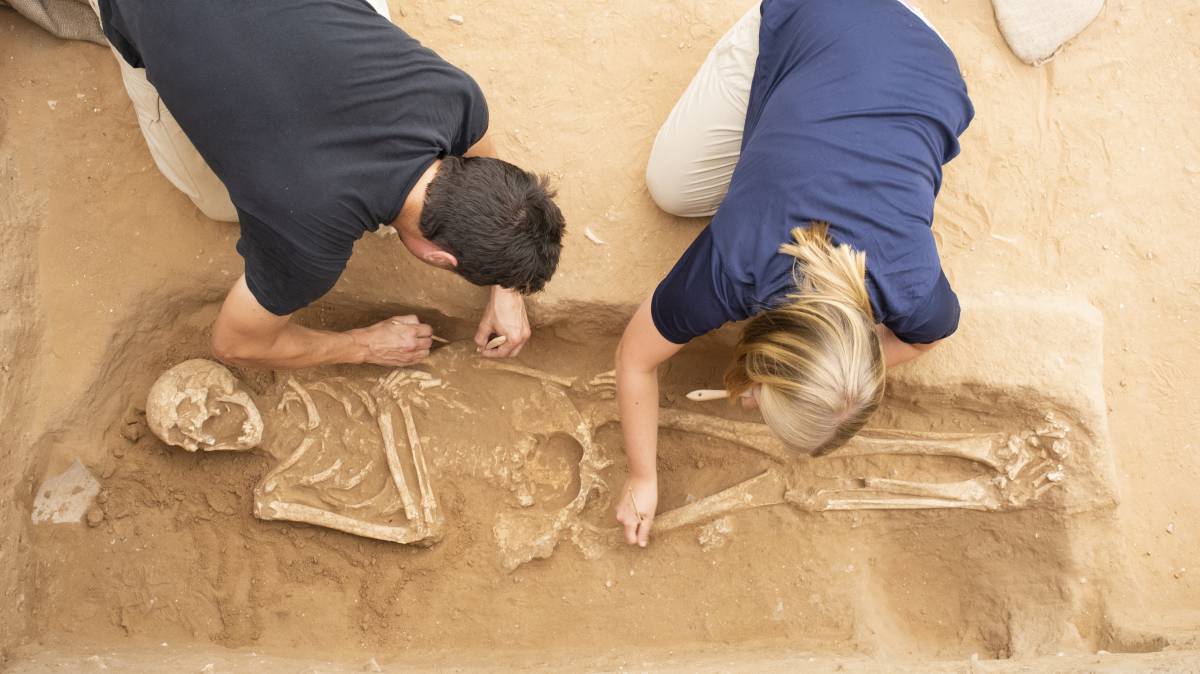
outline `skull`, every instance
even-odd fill
[[[236,378],[222,365],[205,359],[192,359],[179,364],[162,374],[149,390],[146,408],[146,415],[149,427],[156,436],[168,444],[184,448],[189,451],[236,450],[250,450],[262,442],[263,420],[253,400],[240,386]]]

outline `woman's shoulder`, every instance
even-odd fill
[[[961,310],[958,298],[943,271],[939,269],[933,283],[924,289],[910,288],[903,298],[892,297],[890,302],[881,302],[892,311],[883,310],[884,316],[877,317],[903,341],[912,344],[928,344],[945,338],[956,332]]]

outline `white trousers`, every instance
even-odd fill
[[[759,49],[760,7],[757,2],[715,45],[661,127],[655,139],[646,170],[646,183],[652,199],[664,211],[683,217],[708,217],[715,213],[728,190],[731,178],[739,158],[751,86]],[[905,0],[900,1],[929,25],[928,19]]]
[[[151,155],[161,173],[177,188],[189,197],[205,216],[217,221],[236,222],[238,217],[225,186],[205,162],[164,104],[153,85],[148,81],[144,69],[133,68],[114,48],[113,52],[120,67],[123,82],[130,99]],[[379,14],[391,20],[386,0],[366,0]],[[89,0],[94,11],[99,15],[98,0]]]

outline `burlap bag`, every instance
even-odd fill
[[[1015,55],[1024,62],[1031,65],[1037,65],[1053,57],[1064,43],[1076,36],[1094,20],[1103,6],[1103,0],[992,0],[997,23],[1004,38]]]
[[[84,40],[107,46],[107,42],[101,30],[100,21],[86,0],[0,0],[0,5],[8,5],[34,23],[60,38]]]

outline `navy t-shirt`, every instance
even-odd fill
[[[316,300],[336,283],[362,233],[394,220],[415,183],[434,160],[445,155],[462,155],[486,133],[489,113],[482,92],[474,80],[378,14],[363,0],[100,0],[105,34],[131,65],[142,67],[186,135],[228,189],[242,228],[237,250],[244,257],[247,285],[261,305],[276,315],[288,314]]]
[[[930,227],[943,166],[960,152],[957,139],[975,114],[954,55],[929,25],[896,0],[764,0],[759,47],[740,156],[728,192],[714,217],[655,291],[652,301],[653,322],[664,338],[681,345],[730,321],[745,319],[773,306],[794,290],[794,257],[778,253],[781,245],[791,240],[791,229],[828,221],[831,239],[866,253],[867,286],[876,319],[907,343],[929,343],[950,335],[957,327],[960,306],[942,270]]]

